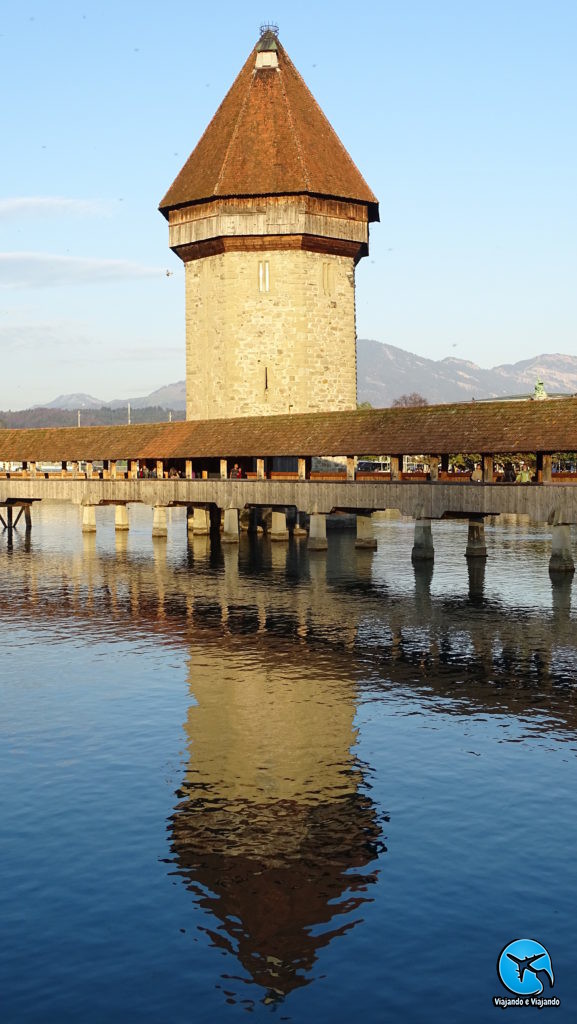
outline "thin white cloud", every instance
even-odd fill
[[[147,346],[123,347],[115,348],[114,352],[107,359],[113,361],[126,361],[130,362],[137,358],[140,362],[150,360],[154,361],[163,359],[168,357],[179,356],[184,362],[184,346],[159,346]]]
[[[86,348],[96,343],[80,330],[65,322],[54,322],[52,323],[8,324],[0,326],[0,353],[5,355],[12,352],[25,351],[40,352],[44,353],[49,350],[56,350],[74,346],[75,351],[81,347],[84,353]]]
[[[164,268],[146,266],[126,260],[96,259],[55,255],[35,252],[0,253],[0,288],[48,288],[58,286],[80,285],[102,283],[113,283],[129,280],[159,278],[167,273]]]
[[[85,362],[93,356],[100,362],[104,350],[107,364],[115,362],[154,362],[179,357],[183,361],[184,353],[183,346],[158,345],[136,343],[133,347],[125,346],[103,347],[102,338],[90,336],[87,332],[85,325],[64,320],[51,322],[21,323],[0,325],[0,355],[30,351],[45,354],[50,351],[62,363]]]
[[[59,216],[63,214],[69,214],[77,216],[109,216],[112,211],[112,203],[108,201],[92,199],[81,199],[62,197],[44,197],[32,196],[30,197],[12,197],[0,199],[0,220],[17,219],[23,217],[42,217]]]

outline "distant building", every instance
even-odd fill
[[[356,404],[355,266],[368,251],[369,223],[379,219],[377,201],[278,40],[277,29],[268,25],[195,149],[159,206],[169,223],[170,247],[185,262],[187,419],[194,419],[352,409]]]
[[[472,399],[481,402],[491,402],[500,401],[498,402],[542,401],[548,399],[562,399],[576,397],[570,393],[557,392],[551,393],[547,392],[542,381],[537,379],[533,393],[527,394],[504,396],[493,396],[488,398]]]

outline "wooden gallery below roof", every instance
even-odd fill
[[[352,256],[356,261],[368,253],[368,213],[365,205],[300,194],[292,196],[270,196],[254,198],[218,199],[181,209],[171,210],[169,214],[169,243],[174,252],[185,262],[224,252],[282,250],[303,249],[324,254]]]
[[[415,454],[536,452],[577,451],[577,398],[514,403],[497,401],[421,407],[212,420],[110,427],[100,427],[0,430],[0,461],[54,462],[65,461],[139,459],[176,459],[293,456],[297,457],[320,456]]]

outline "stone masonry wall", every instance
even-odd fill
[[[187,419],[201,419],[281,413],[354,409],[356,405],[356,358],[354,260],[350,257],[320,254],[301,250],[276,250],[267,252],[229,252],[189,262],[185,267],[186,283]]]

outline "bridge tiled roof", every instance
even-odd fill
[[[218,197],[298,194],[307,193],[368,203],[370,220],[378,219],[378,202],[282,46],[275,37],[270,35],[256,45],[197,145],[160,204],[160,209],[167,217],[169,209]],[[255,67],[257,52],[263,48],[275,51],[279,67]]]
[[[411,408],[372,409],[341,412],[105,427],[0,430],[0,461],[44,461],[48,462],[111,459],[154,459],[187,458],[350,455],[533,452],[577,451],[577,398],[538,401],[465,403]]]

